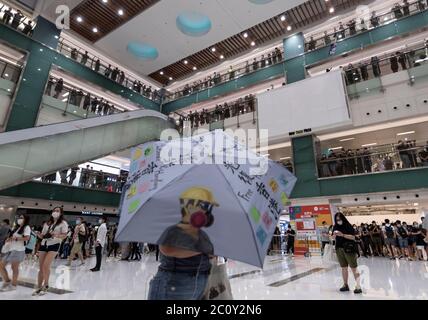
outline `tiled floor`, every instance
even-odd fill
[[[359,267],[362,277],[363,295],[355,295],[351,292],[343,294],[336,290],[342,285],[340,271],[337,265],[323,262],[321,258],[317,257],[308,258],[300,257],[294,258],[277,256],[266,258],[264,271],[244,264],[232,261],[228,261],[228,270],[233,293],[235,299],[249,299],[253,300],[272,299],[288,300],[299,299],[428,299],[428,262],[391,261],[379,258],[359,259]],[[22,283],[15,292],[0,293],[0,300],[7,299],[37,299],[41,300],[64,299],[92,300],[97,299],[146,299],[149,282],[158,267],[153,256],[144,256],[142,262],[124,262],[111,259],[106,260],[100,273],[93,273],[88,270],[93,266],[94,261],[88,261],[86,266],[70,268],[63,266],[64,262],[60,260],[56,262],[52,269],[51,286],[58,289],[42,297],[31,297],[32,290],[31,286],[36,279],[37,269],[37,263],[25,263],[22,267],[20,278]],[[354,284],[351,275],[350,285],[352,290]]]

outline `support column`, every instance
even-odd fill
[[[291,195],[292,198],[307,197],[313,197],[320,196],[320,185],[318,179],[317,170],[316,147],[316,143],[314,135],[310,135],[293,138],[292,141],[293,160],[294,168],[294,173],[297,178],[297,183]]]
[[[305,41],[303,33],[298,33],[294,35],[285,39],[283,43],[284,47],[285,65],[285,69],[287,73],[287,83],[293,83],[302,80],[306,79],[305,60]]]
[[[32,42],[26,49],[29,55],[22,75],[22,79],[19,84],[14,102],[12,106],[6,128],[6,132],[34,127],[50,72],[51,66],[56,55],[45,47],[36,42]],[[60,33],[54,24],[41,17],[37,18],[37,25],[34,31],[33,39],[38,41],[53,48],[57,46]]]
[[[33,32],[32,38],[37,41],[41,43],[54,49],[56,49],[58,45],[59,39],[62,30],[57,29],[56,25],[53,23],[40,16],[36,20],[36,26]]]

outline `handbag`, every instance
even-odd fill
[[[338,261],[336,253],[333,245],[330,244],[326,244],[325,248],[324,246],[323,260],[333,263],[338,263]]]
[[[10,242],[6,242],[2,247],[1,252],[2,254],[6,254],[10,252],[11,250],[11,244]]]
[[[208,278],[207,285],[203,296],[203,300],[233,300],[231,288],[229,280],[227,273],[227,268],[225,263],[221,264],[218,263],[217,259],[214,259],[211,264],[212,265],[210,274]]]

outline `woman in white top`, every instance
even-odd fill
[[[51,265],[59,250],[61,242],[66,238],[68,230],[68,225],[64,219],[63,209],[60,206],[53,209],[51,217],[48,222],[44,225],[41,233],[38,233],[38,238],[42,239],[39,251],[39,263],[38,286],[33,295],[33,296],[46,294],[49,288],[49,278]]]
[[[3,292],[9,291],[16,290],[17,283],[19,272],[19,267],[20,263],[24,260],[25,256],[25,242],[29,240],[31,232],[31,229],[28,224],[29,222],[29,217],[26,215],[19,215],[17,221],[16,226],[10,234],[11,236],[6,240],[5,245],[7,251],[3,257],[0,262],[0,274],[3,280],[3,285],[0,291]],[[11,281],[5,266],[10,262],[12,269],[12,281]]]

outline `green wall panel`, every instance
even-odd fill
[[[30,182],[12,188],[0,191],[0,195],[4,196],[26,198],[42,199],[47,200],[69,202],[73,202],[85,204],[90,204],[104,206],[109,206],[118,207],[120,200],[120,194],[95,190],[91,190],[68,186],[42,183],[36,182]]]
[[[0,23],[0,39],[5,42],[13,46],[28,52],[28,57],[22,78],[26,80],[20,83],[7,125],[7,131],[29,128],[34,126],[51,66],[54,64],[80,78],[82,78],[134,102],[142,105],[148,109],[159,110],[159,105],[143,96],[132,91],[101,75],[73,60],[68,58],[11,28]]]
[[[317,179],[317,173],[315,165],[315,157],[313,143],[313,136],[305,136],[292,139],[294,173],[298,179],[298,180],[291,197],[296,197],[295,195],[305,194],[308,197],[319,195],[320,191]]]
[[[291,196],[293,198],[298,198],[315,197],[367,193],[386,192],[417,189],[428,188],[428,168],[423,168],[407,170],[392,171],[379,173],[322,179],[317,179],[317,171],[313,140],[313,136],[305,136],[292,139],[294,168],[295,174],[298,180]]]
[[[421,168],[414,170],[408,170],[384,172],[367,175],[359,175],[347,177],[320,180],[321,195],[331,195],[354,194],[363,193],[382,192],[428,188],[428,168]]]
[[[278,64],[274,65],[240,77],[234,80],[226,82],[215,87],[204,90],[165,104],[162,110],[165,113],[170,113],[189,106],[192,104],[214,98],[219,95],[223,95],[231,92],[245,88],[267,80],[277,78],[284,75],[284,66],[283,62]]]
[[[290,60],[285,61],[285,69],[287,73],[287,83],[292,83],[300,81],[305,79],[306,77],[305,59],[305,55],[303,55],[294,58]]]

